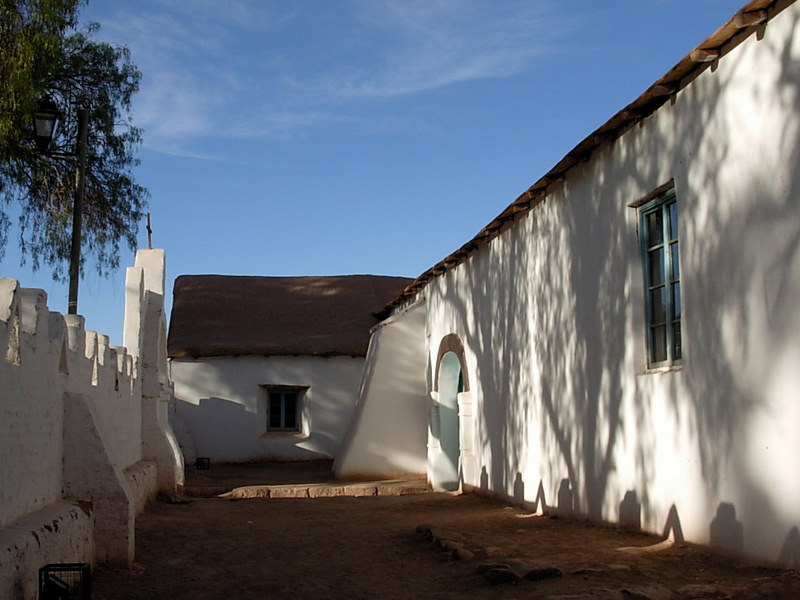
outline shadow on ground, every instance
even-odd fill
[[[320,483],[327,483],[335,481],[332,460],[315,460],[296,462],[261,462],[233,464],[229,463],[209,463],[207,470],[194,466],[187,466],[185,470],[185,491],[190,495],[203,496],[214,495],[245,486]]]

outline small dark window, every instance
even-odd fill
[[[299,412],[300,404],[299,400],[300,394],[298,390],[294,389],[269,389],[268,394],[267,429],[271,431],[299,431]]]
[[[681,329],[682,307],[681,303],[678,228],[678,207],[674,189],[670,189],[644,205],[640,209],[640,226],[644,273],[648,355],[648,365],[652,367],[668,366],[681,361]]]

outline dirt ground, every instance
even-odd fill
[[[658,546],[659,540],[639,533],[577,521],[539,516],[479,496],[428,493],[398,496],[245,499],[195,498],[186,504],[155,502],[137,519],[136,562],[132,570],[97,568],[92,580],[94,600],[313,598],[317,600],[331,599],[532,598],[675,600],[710,598],[790,600],[800,597],[800,573],[743,563],[690,545]],[[265,483],[297,483],[330,481],[329,464],[310,464],[302,468],[285,464],[259,468],[212,466],[211,471],[187,473],[188,491]],[[450,541],[448,551],[416,530],[420,524],[432,529],[436,538]],[[531,572],[540,576],[562,574],[556,577],[533,581],[519,577]],[[488,578],[511,579],[513,583],[492,583]]]

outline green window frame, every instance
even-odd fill
[[[267,391],[267,431],[300,431],[300,419],[301,389],[293,388],[269,388]]]
[[[640,207],[640,233],[644,278],[648,368],[668,367],[680,363],[682,358],[681,322],[682,312],[680,281],[678,213],[678,205],[674,187],[654,198]]]

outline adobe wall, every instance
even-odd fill
[[[165,255],[163,250],[151,250],[137,251],[135,266],[128,269],[126,284],[126,308],[124,326],[123,344],[135,355],[140,357],[142,413],[141,428],[141,446],[142,458],[156,463],[159,490],[172,491],[183,484],[184,478],[182,454],[169,422],[169,410],[173,389],[167,362],[167,334],[165,304]]]
[[[472,444],[473,454],[461,456],[463,484],[553,511],[574,512],[600,520],[638,524],[648,531],[796,566],[800,563],[800,473],[795,462],[800,453],[800,219],[800,78],[800,7],[793,5],[769,22],[762,40],[753,34],[651,116],[548,187],[546,199],[472,257],[427,286],[428,374],[437,373],[441,340],[454,333],[463,344],[473,418],[461,421],[462,443]],[[635,203],[673,179],[679,210],[683,309],[683,362],[679,369],[649,371],[646,364],[643,278]]]
[[[359,357],[265,357],[244,356],[190,359],[171,359],[170,365],[175,397],[174,429],[179,434],[184,433],[181,442],[188,463],[197,456],[207,457],[216,462],[239,462],[274,459],[279,460],[329,459],[336,456],[356,402],[364,359]],[[301,417],[302,432],[267,432],[266,395],[263,386],[306,386]]]
[[[129,269],[126,285],[126,319],[141,323],[137,343],[127,347],[110,347],[108,337],[84,329],[84,318],[49,311],[45,291],[22,288],[16,280],[0,279],[0,454],[0,587],[0,597],[35,598],[38,568],[49,562],[99,562],[131,565],[134,556],[134,519],[159,488],[172,493],[179,482],[174,475],[180,465],[180,456],[173,457],[171,466],[145,448],[143,432],[159,419],[145,400],[145,391],[153,388],[152,380],[166,382],[166,369],[155,375],[159,363],[141,348],[147,342],[165,348],[165,330],[148,322],[148,311],[163,311],[163,297],[152,293],[145,283],[145,271],[159,270],[163,281],[163,250],[148,250],[137,253],[137,263],[156,263]],[[161,471],[173,474],[171,481]],[[162,438],[170,433],[162,427]]]
[[[334,464],[334,471],[337,477],[355,479],[375,479],[414,475],[424,476],[426,472],[427,394],[425,379],[425,305],[421,302],[399,314],[394,315],[373,329],[363,370],[358,400],[346,434]]]

